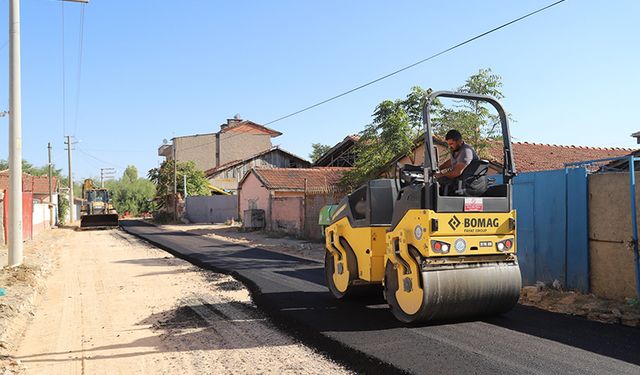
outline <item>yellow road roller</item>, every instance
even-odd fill
[[[509,310],[518,302],[521,286],[521,277],[516,255],[516,213],[512,206],[512,181],[515,171],[507,115],[501,104],[493,97],[467,93],[440,91],[430,94],[423,110],[423,121],[425,129],[425,158],[422,166],[406,165],[400,168],[398,179],[374,179],[354,191],[340,202],[326,231],[325,277],[328,288],[335,297],[341,299],[364,286],[382,285],[384,296],[396,318],[407,323],[470,318],[501,313]],[[488,103],[497,110],[501,123],[504,161],[501,181],[487,176],[489,162],[475,159],[458,179],[456,189],[443,189],[435,175],[439,170],[433,143],[433,130],[429,114],[431,106],[437,98],[472,100]],[[481,180],[485,182],[485,188],[480,191],[467,188]]]

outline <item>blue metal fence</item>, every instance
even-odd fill
[[[517,248],[519,261],[524,284],[532,285],[537,281],[552,283],[557,280],[566,288],[585,292],[589,290],[588,208],[587,173],[585,167],[568,169],[525,173],[521,173],[513,179],[513,204],[517,212]]]

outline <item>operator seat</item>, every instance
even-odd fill
[[[455,192],[455,195],[462,196],[470,196],[475,197],[482,196],[487,191],[489,184],[488,179],[486,175],[488,172],[489,161],[485,160],[477,159],[471,162],[464,170],[462,174],[458,179],[458,188]]]

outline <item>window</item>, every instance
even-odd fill
[[[350,208],[354,219],[359,220],[365,219],[367,215],[367,188],[368,187],[364,186],[352,193],[349,199]]]

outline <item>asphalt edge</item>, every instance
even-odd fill
[[[259,309],[263,311],[273,325],[291,336],[296,340],[314,349],[337,363],[358,374],[410,374],[410,373],[350,347],[321,333],[301,323],[294,322],[278,313],[277,309],[272,305],[254,282],[234,271],[228,271],[205,263],[194,257],[182,253],[160,243],[127,230],[125,226],[119,225],[123,231],[157,247],[200,268],[223,274],[229,275],[245,285],[248,290],[253,301]],[[152,223],[135,220],[147,226],[158,227]],[[189,235],[200,236],[196,234],[188,233]]]

